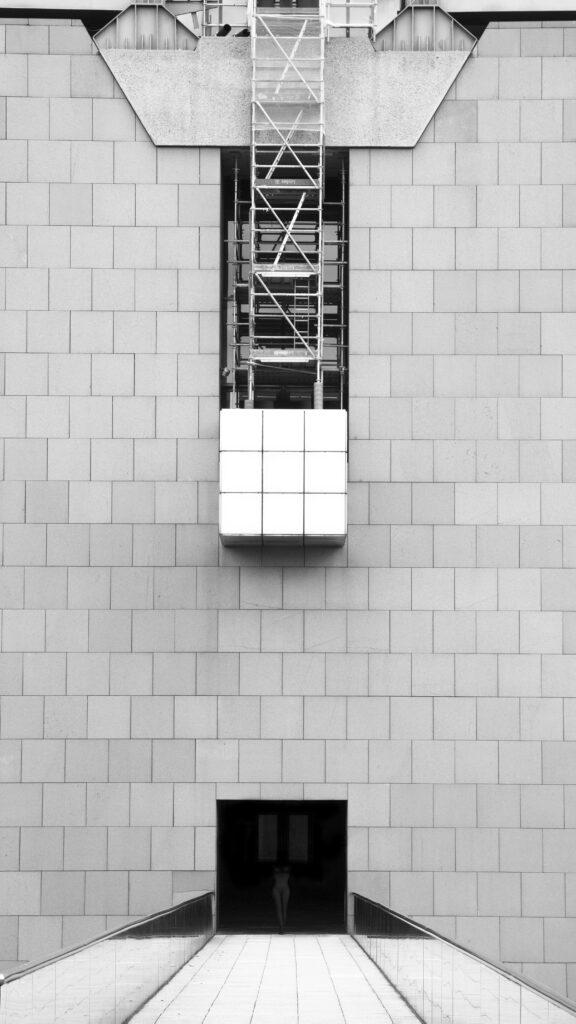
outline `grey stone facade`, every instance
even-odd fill
[[[576,22],[491,26],[415,150],[351,150],[350,367],[350,523],[347,547],[340,550],[238,550],[219,547],[217,522],[220,258],[219,150],[154,148],[80,23],[10,22],[0,33],[0,333],[3,365],[0,428],[3,441],[0,694],[0,955],[6,968],[215,884],[215,798],[336,798],[349,800],[349,885],[575,996],[576,980]]]

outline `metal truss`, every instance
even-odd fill
[[[324,69],[325,23],[324,0],[309,0],[308,6],[265,0],[253,0],[249,9],[252,59],[252,107],[248,391],[247,406],[253,405],[259,369],[274,364],[289,366],[306,363],[315,374],[315,405],[322,408],[323,348],[323,230],[322,213],[324,181]]]

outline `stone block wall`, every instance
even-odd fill
[[[349,799],[349,885],[575,995],[576,879],[573,853],[576,835],[576,346],[576,29],[574,23],[492,25],[415,151],[351,151],[350,390],[349,544],[341,550],[222,549],[217,534],[220,200],[218,151],[155,149],[78,23],[8,22],[0,35],[0,334],[3,364],[0,430],[3,441],[0,695],[0,956],[6,968],[214,884],[216,798]]]
[[[576,403],[573,376],[576,318],[576,33],[573,23],[491,24],[415,150],[351,152],[350,525],[347,580],[366,581],[364,620],[389,617],[389,638],[381,627],[361,641],[370,652],[369,693],[389,696],[389,739],[370,742],[369,780],[390,786],[390,815],[385,828],[370,828],[357,836],[356,867],[389,869],[390,905],[429,922],[476,949],[509,962],[558,989],[575,990],[574,965],[563,966],[576,937],[574,886],[576,735],[573,728],[576,660],[575,461]],[[386,648],[379,654],[375,634]]]
[[[217,607],[229,580],[218,575],[217,484],[220,217],[219,150],[158,150],[151,144],[80,23],[8,22],[0,28],[0,305],[2,477],[0,503],[3,532],[0,601],[3,610],[0,667],[0,957],[5,966],[48,953],[132,916],[163,908],[188,890],[212,886],[214,861],[215,768],[210,768],[217,710],[208,653],[197,671],[197,650],[215,651]]]

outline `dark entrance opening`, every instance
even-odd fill
[[[346,932],[346,801],[218,801],[218,928],[225,931],[265,932],[278,930],[272,894],[275,865],[289,864],[290,869],[290,897],[287,920],[287,932]]]

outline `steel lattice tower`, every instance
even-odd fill
[[[250,13],[252,69],[251,183],[248,405],[253,405],[255,384],[259,369],[268,364],[285,365],[308,364],[315,375],[314,405],[322,408],[323,288],[323,240],[322,213],[324,178],[324,68],[325,22],[323,0],[302,8],[282,0],[273,6],[269,0],[254,0]]]

